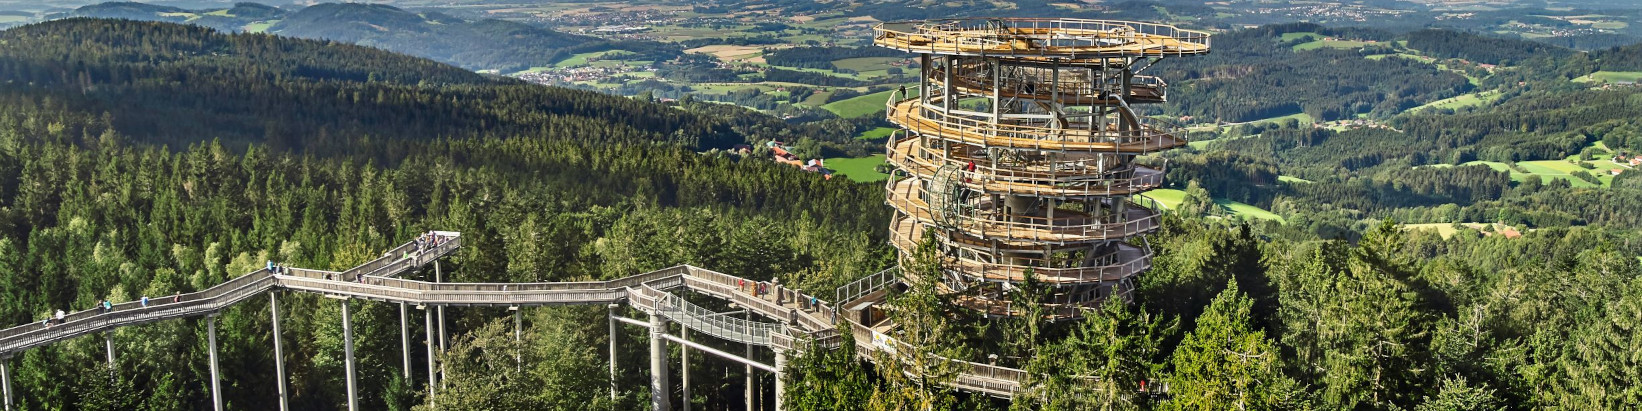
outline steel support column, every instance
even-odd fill
[[[516,346],[515,350],[516,371],[522,372],[522,345],[520,344],[522,341],[522,311],[519,306],[509,307],[513,312],[514,326],[514,334]]]
[[[613,403],[617,398],[617,325],[617,314],[618,304],[608,304],[609,332],[609,366],[610,374],[609,378],[610,388],[610,398]]]
[[[437,382],[438,381],[437,370],[435,359],[434,310],[425,306],[421,306],[425,313],[426,325],[426,336],[428,371],[428,392],[430,408],[437,408],[435,403]]]
[[[208,328],[208,347],[209,367],[211,375],[211,387],[213,410],[218,411],[222,411],[223,407],[222,396],[220,390],[220,378],[217,351],[215,319],[217,314],[213,313],[207,315],[206,321]]]
[[[10,359],[10,355],[0,356],[0,388],[3,388],[3,403],[5,411],[12,411],[12,394],[9,373],[9,368],[8,364]]]
[[[445,308],[442,304],[436,307],[438,317],[438,326],[439,334],[438,345],[441,353],[445,352],[447,348],[447,338],[446,327]],[[435,283],[442,282],[442,271],[439,260],[434,260],[435,274]],[[441,362],[439,371],[442,378],[444,373],[443,365]],[[440,383],[443,384],[443,380],[441,378]]]
[[[108,366],[111,374],[116,367],[115,362],[114,349],[112,339],[113,330],[110,330],[104,333],[105,341],[105,348]]]
[[[681,365],[682,395],[682,411],[690,411],[691,407],[691,394],[689,372],[689,353],[690,349],[688,344],[681,344]],[[688,342],[688,327],[681,326],[681,339]]]
[[[668,352],[665,340],[663,336],[667,334],[667,323],[665,318],[658,313],[651,313],[650,318],[650,345],[651,367],[651,391],[652,409],[656,411],[670,411],[670,387],[667,366],[667,358]]]
[[[282,351],[280,324],[277,301],[277,291],[269,292],[270,300],[270,306],[271,320],[273,333],[272,337],[274,349],[274,358],[276,369],[277,385],[277,389],[279,404],[279,410],[284,411],[288,410],[288,401],[287,384]]]
[[[411,378],[411,361],[409,357],[409,340],[407,304],[401,301],[399,307],[401,318],[400,330],[402,347],[403,369],[403,375],[406,382],[409,383]]]
[[[784,381],[785,366],[787,360],[785,352],[778,348],[775,351],[774,365],[775,369],[775,390],[774,397],[775,411],[784,411],[783,391],[785,386]]]
[[[756,410],[758,405],[757,398],[756,380],[754,374],[754,368],[751,364],[745,366],[745,384],[744,382],[746,409],[749,411]],[[750,361],[753,359],[753,346],[749,343],[745,343],[746,358]],[[745,320],[751,320],[751,313],[750,309],[744,314]]]
[[[357,396],[355,375],[355,367],[353,351],[353,343],[351,329],[351,315],[348,300],[344,299],[341,302],[344,342],[345,365],[346,379],[347,401],[349,411],[357,411]]]

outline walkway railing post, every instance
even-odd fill
[[[400,302],[399,307],[401,318],[401,336],[404,380],[409,384],[411,377],[411,360],[409,357],[409,338],[407,304],[404,302]]]
[[[608,304],[609,340],[610,398],[613,404],[617,398],[617,312],[619,304]]]
[[[11,357],[9,354],[0,356],[0,388],[3,388],[3,403],[5,411],[12,411],[12,394],[9,373],[9,368],[8,364]]]
[[[345,362],[347,398],[349,411],[357,411],[357,396],[355,376],[355,368],[353,350],[353,343],[351,329],[351,317],[348,300],[343,298],[341,301]]]
[[[274,349],[274,359],[276,368],[277,384],[277,390],[279,398],[279,409],[282,411],[288,410],[288,399],[287,386],[282,349],[280,323],[278,312],[277,297],[277,291],[273,291],[269,293],[270,299],[270,307],[272,327],[273,333],[272,337]]]
[[[430,408],[438,409],[435,402],[437,382],[438,378],[437,373],[438,368],[435,361],[434,310],[424,306],[417,307],[425,312],[426,326],[426,338],[428,370],[428,393]]]
[[[217,356],[217,349],[215,323],[217,313],[211,313],[206,316],[206,320],[208,328],[208,345],[209,367],[211,375],[211,386],[213,410],[218,411],[222,411],[223,407],[222,396],[220,390],[220,378],[218,361]]]
[[[670,387],[667,368],[667,358],[668,352],[663,335],[667,333],[667,321],[659,312],[653,312],[650,317],[651,388],[652,410],[657,411],[670,411]]]

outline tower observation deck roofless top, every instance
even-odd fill
[[[919,54],[921,74],[916,97],[904,89],[892,95],[887,104],[887,119],[904,129],[889,140],[887,158],[905,174],[887,183],[888,202],[897,212],[891,224],[891,241],[906,259],[925,234],[931,232],[948,260],[943,264],[942,289],[959,295],[958,304],[995,316],[1018,314],[1006,296],[1030,274],[1051,288],[1047,302],[1053,319],[1077,318],[1084,308],[1111,297],[1128,298],[1135,276],[1149,268],[1152,254],[1143,237],[1159,227],[1157,206],[1139,194],[1162,185],[1166,164],[1159,160],[1137,161],[1138,157],[1186,145],[1185,130],[1171,121],[1136,114],[1135,105],[1167,102],[1167,83],[1161,78],[1140,74],[1166,57],[1208,54],[1210,34],[1153,23],[1085,19],[977,18],[882,23],[875,28],[875,45]]]

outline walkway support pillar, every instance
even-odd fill
[[[9,355],[0,356],[0,388],[3,388],[3,402],[5,411],[12,411],[12,394],[9,373],[9,368],[8,363],[11,356]]]
[[[424,310],[426,322],[426,336],[428,371],[428,391],[430,408],[438,409],[435,402],[437,382],[438,378],[437,373],[438,368],[435,363],[435,359],[434,310],[424,306],[420,306],[417,308]]]
[[[347,298],[341,301],[343,331],[344,337],[344,346],[348,408],[349,411],[357,411],[357,396],[355,376],[355,367],[353,351],[353,343],[351,329],[351,316]]]
[[[682,411],[690,411],[691,407],[691,394],[689,372],[689,346],[681,343],[681,368],[682,390]],[[689,341],[688,334],[688,327],[680,325],[681,339],[687,342]]]
[[[671,411],[670,400],[670,387],[667,366],[667,358],[668,352],[665,339],[661,336],[667,333],[667,324],[665,318],[659,313],[651,313],[650,318],[650,344],[651,366],[651,388],[652,410],[657,411]]]
[[[775,388],[774,397],[775,411],[784,411],[784,406],[783,393],[785,385],[783,381],[787,359],[785,352],[778,348],[775,350],[774,367],[776,368],[775,375]]]
[[[401,337],[403,365],[403,375],[406,382],[409,383],[411,378],[411,361],[409,357],[409,340],[407,304],[402,301],[399,305],[401,317]]]
[[[746,409],[750,411],[757,409],[756,393],[757,392],[753,366],[749,365],[745,365],[745,384],[744,382]],[[745,359],[753,360],[753,348],[751,343],[745,343],[746,353]],[[751,314],[750,309],[744,315],[746,320],[751,320]]]
[[[105,348],[108,365],[111,375],[116,367],[115,361],[114,348],[112,341],[113,330],[110,330],[104,333],[105,341]]]
[[[213,410],[218,411],[222,411],[223,407],[222,396],[220,389],[220,378],[218,361],[217,356],[217,347],[215,325],[216,312],[206,315],[206,320],[208,328],[208,347],[209,367],[211,375],[211,386]]]
[[[618,304],[608,304],[609,340],[609,366],[610,374],[609,378],[610,388],[610,398],[613,403],[617,398],[617,325],[617,316]]]
[[[509,308],[513,313],[514,321],[515,325],[514,334],[516,346],[515,351],[516,371],[522,372],[522,354],[523,346],[518,344],[522,342],[522,311],[520,307],[515,306]]]
[[[444,306],[441,305],[436,308],[438,314],[439,346],[441,352],[445,351],[447,347],[445,312]],[[442,272],[439,260],[434,260],[435,272],[435,283],[442,282]]]
[[[273,333],[272,337],[274,349],[274,358],[276,369],[278,399],[279,401],[279,410],[284,411],[288,410],[288,401],[287,384],[284,367],[281,338],[280,324],[277,301],[277,291],[273,291],[269,293],[270,299],[270,309]]]

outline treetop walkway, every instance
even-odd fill
[[[750,280],[692,266],[683,265],[606,281],[507,283],[469,283],[417,281],[397,277],[431,265],[439,272],[438,261],[462,246],[459,232],[433,232],[431,241],[409,241],[357,267],[338,272],[271,265],[197,292],[160,296],[65,314],[59,321],[55,318],[0,330],[0,360],[32,348],[124,327],[171,319],[207,316],[210,333],[214,404],[221,409],[216,369],[214,315],[236,303],[277,291],[314,293],[341,298],[400,303],[406,376],[410,366],[405,304],[421,307],[471,306],[512,307],[566,305],[611,305],[612,346],[618,321],[651,326],[652,351],[657,351],[658,341],[668,340],[767,370],[781,372],[785,353],[801,349],[807,344],[837,345],[847,329],[865,358],[875,351],[911,352],[894,348],[898,343],[859,321],[860,310],[841,310],[829,302],[778,285]],[[1007,398],[1019,390],[1020,370],[977,363],[959,361],[967,371],[952,384],[954,388]],[[773,349],[777,354],[776,366],[759,364],[665,333],[667,320],[690,330],[732,342]],[[733,304],[775,322],[751,321],[708,310],[671,292],[680,288]],[[883,296],[882,289],[895,283],[890,271],[872,276],[881,280],[866,285],[856,284],[847,306],[864,306]],[[343,312],[347,352],[350,409],[354,408],[352,341],[346,303]],[[434,318],[429,310],[429,397],[435,396]],[[623,303],[651,316],[650,322],[618,317],[614,308]],[[11,408],[12,389],[4,360],[0,364],[6,410]],[[652,378],[665,384],[666,361],[658,363],[653,352]],[[664,388],[651,399],[657,409],[671,409]],[[277,298],[273,309],[276,357],[280,357]],[[276,361],[281,375],[281,409],[286,408],[282,358]],[[115,350],[110,339],[107,350],[111,364]],[[444,345],[442,316],[440,316],[440,346]],[[614,358],[612,349],[612,382],[614,378]]]

